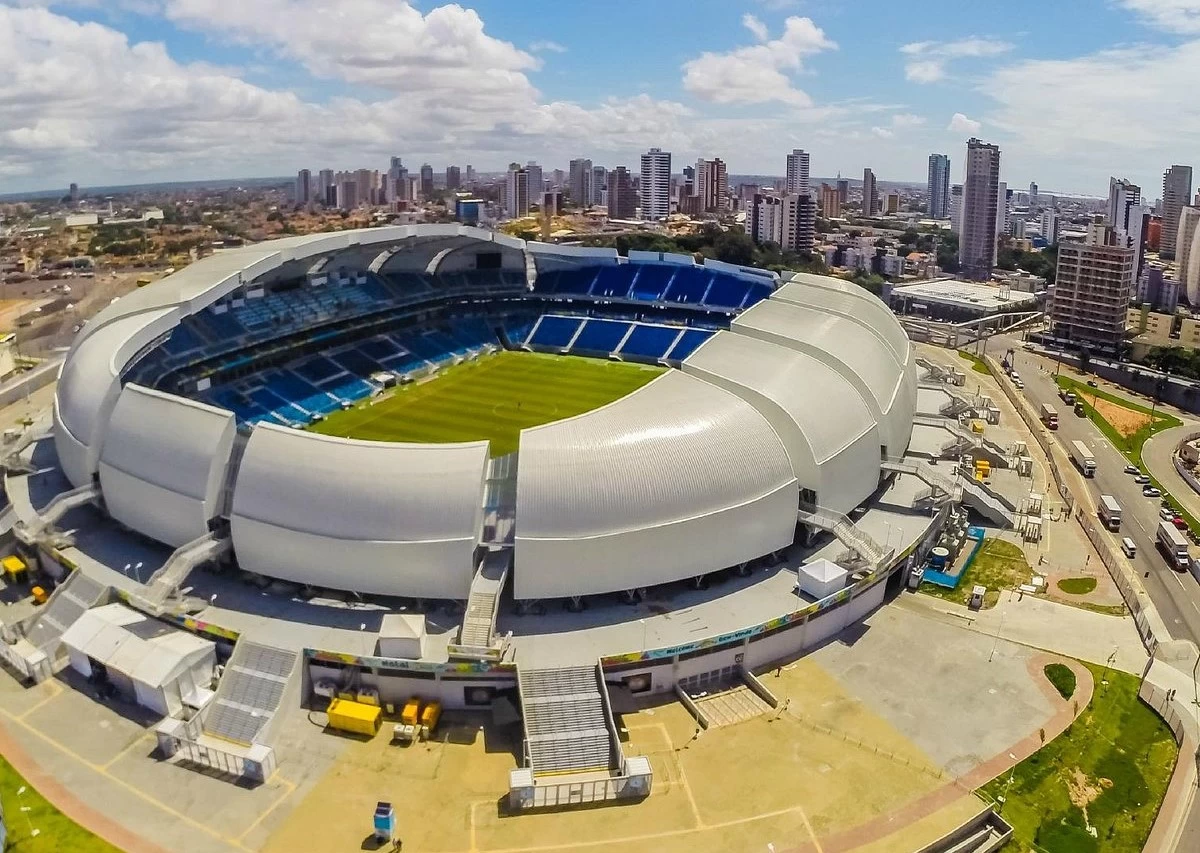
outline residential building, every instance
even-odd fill
[[[527,173],[527,179],[529,196],[531,204],[540,204],[542,201],[542,195],[545,189],[545,185],[542,167],[532,160],[527,162],[525,169]]]
[[[1009,218],[1008,227],[1008,234],[1015,240],[1024,240],[1026,233],[1026,220],[1024,216],[1014,216]]]
[[[324,205],[328,206],[332,206],[328,200],[332,189],[335,185],[335,172],[331,169],[323,169],[318,172],[317,184],[314,193],[318,201]]]
[[[949,216],[951,224],[951,232],[961,235],[962,229],[963,197],[963,186],[960,184],[953,184],[950,191]]]
[[[1151,212],[1150,207],[1142,203],[1141,191],[1140,187],[1127,180],[1110,177],[1110,187],[1108,205],[1108,223],[1114,228],[1119,244],[1134,248],[1137,258],[1139,276],[1144,265],[1144,250],[1147,242]]]
[[[786,157],[786,170],[784,190],[786,194],[808,194],[810,190],[810,155],[802,149],[795,149]]]
[[[950,160],[947,155],[935,153],[928,156],[928,180],[927,184],[928,202],[928,215],[930,219],[942,220],[949,217],[950,192]]]
[[[898,213],[900,209],[901,197],[899,191],[890,191],[884,196],[882,208],[882,212],[890,215]]]
[[[77,183],[72,182],[69,186],[68,198],[72,202],[77,202],[80,197],[80,191]]]
[[[751,206],[749,222],[749,233],[756,244],[776,243],[784,252],[810,253],[813,248],[815,233],[815,205],[811,195],[794,193],[781,195],[759,193],[754,196]]]
[[[837,218],[841,216],[841,203],[840,196],[836,188],[822,182],[820,193],[820,205],[821,215],[826,218]]]
[[[652,148],[641,157],[640,187],[642,206],[642,219],[653,221],[666,219],[670,213],[671,154],[658,148]]]
[[[1190,268],[1195,261],[1194,256],[1196,245],[1196,236],[1200,228],[1200,208],[1189,205],[1181,209],[1177,239],[1176,267],[1177,271],[1175,278],[1183,285],[1189,304],[1192,304],[1192,295],[1188,286],[1190,282]]]
[[[465,168],[464,178],[466,187],[473,187],[475,184],[477,179],[475,170],[472,164],[468,164]]]
[[[1028,206],[1031,211],[1036,210],[1039,206],[1039,188],[1036,182],[1030,182],[1027,202]]]
[[[606,190],[608,178],[608,171],[606,167],[593,165],[592,170],[591,195],[591,204],[595,206],[602,206],[606,204],[605,190]]]
[[[528,171],[516,163],[511,163],[506,175],[505,212],[509,218],[520,218],[525,216],[529,213],[530,200],[528,176]]]
[[[1162,212],[1163,227],[1160,254],[1164,259],[1172,260],[1176,257],[1179,222],[1182,209],[1192,197],[1192,166],[1174,165],[1164,172],[1163,181]]]
[[[1167,277],[1167,271],[1162,264],[1149,264],[1137,280],[1135,298],[1136,302],[1150,305],[1155,311],[1174,312],[1179,305],[1180,289],[1178,283],[1175,279]]]
[[[433,167],[428,163],[421,165],[420,174],[420,191],[423,200],[428,200],[432,198],[434,190]]]
[[[1040,220],[1040,229],[1042,235],[1051,246],[1059,242],[1060,222],[1060,218],[1058,213],[1053,209],[1047,209],[1042,212]]]
[[[554,217],[562,213],[562,194],[561,190],[552,190],[544,190],[540,193],[539,200],[541,211],[544,216]]]
[[[400,157],[392,156],[387,176],[387,183],[385,195],[385,201],[389,203],[402,201],[407,202],[413,200],[410,192],[408,171],[403,165]]]
[[[839,198],[839,203],[844,206],[848,203],[849,197],[849,193],[850,181],[841,177],[839,172],[836,182],[836,187]]]
[[[312,201],[312,184],[311,171],[308,169],[303,169],[298,172],[295,189],[295,203],[298,205],[309,205]]]
[[[1090,227],[1085,242],[1062,242],[1059,246],[1055,289],[1049,312],[1053,336],[1061,340],[1114,352],[1118,349],[1124,337],[1127,308],[1136,278],[1136,251],[1131,247],[1122,244],[1112,227],[1097,221]]]
[[[446,189],[452,191],[461,188],[461,169],[457,166],[446,166],[445,178]]]
[[[726,207],[726,199],[728,194],[727,173],[726,165],[719,157],[711,160],[701,159],[697,161],[695,172],[696,178],[696,193],[700,198],[699,204],[701,211],[706,213],[723,212]]]
[[[1008,190],[1006,182],[1000,181],[997,186],[996,235],[1008,233]]]
[[[959,259],[963,275],[969,279],[987,281],[994,266],[997,238],[996,218],[1000,203],[999,198],[1000,149],[997,145],[985,143],[976,137],[968,140],[962,195],[962,216],[959,249]]]
[[[863,184],[863,190],[862,213],[865,216],[873,215],[878,209],[878,203],[876,179],[871,168],[864,169]]]
[[[626,166],[617,166],[608,173],[607,180],[607,207],[609,219],[630,220],[636,218],[637,208],[637,197],[633,187],[632,177]]]
[[[573,203],[580,208],[585,208],[591,205],[592,195],[593,166],[591,159],[578,158],[570,161],[569,166],[569,176],[568,193]]]

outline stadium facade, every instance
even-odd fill
[[[903,456],[911,435],[917,383],[913,349],[885,305],[853,284],[821,276],[771,273],[683,256],[529,243],[469,227],[426,224],[290,238],[222,252],[114,302],[82,328],[64,363],[53,410],[54,441],[62,471],[74,486],[98,488],[107,513],[134,531],[176,548],[205,535],[228,536],[238,565],[257,574],[316,587],[419,598],[465,599],[484,553],[510,550],[514,597],[521,600],[580,596],[642,588],[696,577],[754,561],[793,544],[799,511],[849,513],[880,488],[886,462]],[[383,388],[435,373],[438,367],[500,348],[529,349],[662,364],[675,368],[624,398],[590,412],[523,431],[515,458],[489,459],[488,443],[426,444],[367,442],[316,435],[296,428]]]

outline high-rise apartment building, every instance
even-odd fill
[[[671,154],[658,148],[652,148],[641,157],[640,186],[643,219],[653,221],[666,219],[670,213]]]
[[[1136,253],[1132,247],[1122,245],[1112,227],[1098,220],[1089,227],[1087,239],[1083,242],[1063,242],[1059,245],[1056,281],[1050,312],[1052,335],[1058,339],[1111,352],[1116,351],[1124,339],[1127,307],[1136,281]]]
[[[606,201],[605,193],[608,177],[608,171],[606,167],[593,165],[592,170],[591,193],[591,203],[596,206],[604,205]]]
[[[607,180],[607,204],[609,219],[630,220],[636,218],[637,198],[633,185],[632,176],[626,166],[617,166],[608,173]]]
[[[784,191],[788,194],[810,194],[810,154],[801,149],[794,149],[786,158],[786,170]]]
[[[323,169],[318,172],[316,187],[314,191],[314,195],[317,201],[323,205],[330,207],[335,206],[336,202],[336,198],[330,198],[336,194],[334,171],[330,169]]]
[[[467,187],[473,187],[475,184],[477,179],[475,170],[472,164],[468,164],[465,168],[464,180]]]
[[[931,219],[942,220],[949,217],[950,192],[950,158],[944,154],[933,153],[928,156],[928,179],[927,183],[928,201],[928,214]]]
[[[446,189],[452,191],[461,188],[461,172],[459,166],[446,166],[445,179]]]
[[[1147,241],[1151,211],[1150,207],[1142,203],[1140,187],[1127,180],[1110,177],[1107,223],[1114,229],[1116,244],[1133,248],[1136,256],[1136,275],[1140,277],[1144,262],[1144,251]]]
[[[839,203],[844,206],[848,203],[849,197],[849,193],[850,181],[841,177],[839,172],[836,182],[836,187],[839,198]]]
[[[591,205],[593,194],[592,188],[593,174],[593,167],[591,159],[579,158],[570,161],[569,168],[569,177],[568,192],[574,204],[578,207],[583,208]]]
[[[1039,207],[1039,188],[1037,182],[1030,182],[1028,196],[1028,205],[1030,210],[1033,211]]]
[[[949,217],[951,224],[951,231],[956,234],[961,234],[962,230],[963,196],[963,186],[960,184],[953,184],[950,191],[949,212]]]
[[[971,280],[989,281],[994,266],[997,240],[997,213],[1000,203],[999,197],[1000,150],[998,146],[985,143],[976,137],[968,140],[962,195],[962,218],[959,248],[959,258],[962,274]]]
[[[872,215],[879,210],[876,179],[871,168],[864,169],[863,184],[863,190],[862,213],[865,217]]]
[[[1193,254],[1197,245],[1196,236],[1200,231],[1200,208],[1192,206],[1186,206],[1181,209],[1176,243],[1177,247],[1176,262],[1176,280],[1185,286],[1185,291],[1189,282],[1190,268],[1196,261]],[[1190,291],[1187,300],[1192,304]]]
[[[534,161],[530,159],[524,167],[528,176],[527,180],[528,184],[529,197],[531,203],[541,204],[544,191],[545,191],[545,182],[542,167]]]
[[[841,203],[840,196],[836,188],[822,182],[820,190],[820,207],[821,215],[827,218],[837,218],[841,216]]]
[[[996,223],[997,234],[1003,234],[1008,233],[1008,190],[1006,182],[1000,181],[997,185],[997,200]]]
[[[810,194],[793,193],[781,195],[759,193],[754,195],[751,204],[749,223],[749,234],[757,244],[774,243],[786,252],[808,253],[812,251],[815,234],[815,205]]]
[[[298,173],[295,189],[295,203],[298,205],[309,205],[312,201],[312,184],[311,173],[309,169],[301,169]]]
[[[1041,234],[1047,241],[1051,245],[1058,243],[1060,228],[1060,218],[1058,212],[1052,209],[1048,209],[1042,212],[1040,220],[1040,226]]]
[[[695,169],[695,192],[700,198],[699,207],[701,212],[710,213],[725,211],[728,189],[726,164],[719,158],[710,160],[698,159]]]
[[[1176,255],[1179,224],[1182,208],[1187,205],[1192,196],[1192,166],[1174,165],[1164,172],[1163,179],[1162,212],[1162,238],[1160,254],[1164,259],[1174,259]]]
[[[505,212],[509,218],[520,218],[528,215],[530,203],[529,182],[529,175],[527,170],[516,163],[511,163],[506,175]]]
[[[423,199],[428,200],[432,198],[434,190],[433,167],[427,163],[422,165],[420,172],[420,191]]]

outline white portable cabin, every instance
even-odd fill
[[[63,635],[62,641],[67,651],[71,667],[84,677],[92,677],[101,667],[106,678],[123,696],[146,708],[166,716],[177,714],[185,703],[195,706],[201,704],[208,690],[215,664],[216,648],[214,643],[145,616],[119,603],[112,603],[86,611]]]
[[[382,618],[377,645],[378,655],[385,657],[419,660],[424,656],[427,634],[425,616],[420,614],[390,613]]]
[[[816,600],[820,600],[839,591],[845,587],[848,572],[831,561],[821,558],[800,566],[797,571],[798,575],[798,584],[800,591]]]

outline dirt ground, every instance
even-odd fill
[[[1094,406],[1097,412],[1117,430],[1122,436],[1129,437],[1150,423],[1149,415],[1134,411],[1097,397]]]
[[[520,735],[492,731],[481,715],[448,714],[441,742],[405,748],[389,746],[387,729],[371,740],[351,744],[336,767],[320,781],[268,841],[265,851],[305,849],[360,849],[370,831],[370,808],[377,799],[393,801],[405,851],[632,850],[680,851],[789,849],[816,842],[826,849],[845,849],[897,831],[929,840],[977,811],[981,804],[972,794],[958,787],[908,739],[850,695],[817,664],[803,660],[764,678],[780,698],[790,700],[785,708],[696,736],[696,724],[684,708],[673,701],[620,717],[626,755],[648,755],[654,771],[653,793],[646,801],[627,805],[510,816],[500,807],[508,771],[518,765],[512,750]]]

